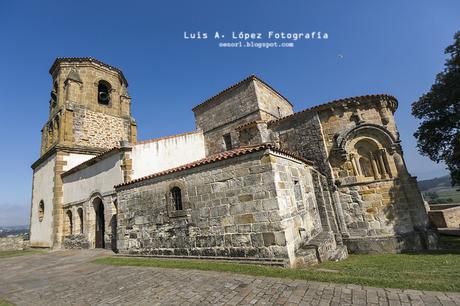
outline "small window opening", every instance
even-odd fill
[[[38,218],[40,222],[43,220],[44,216],[44,202],[42,201],[40,201],[38,208]]]
[[[301,188],[300,184],[298,180],[294,180],[294,188],[295,200],[297,201],[301,201],[303,200],[302,195]]]
[[[231,135],[229,134],[225,134],[224,136],[223,134],[223,138],[226,151],[227,150],[231,150],[232,148],[232,142]]]
[[[171,194],[173,203],[175,208],[175,210],[181,210],[183,209],[182,205],[181,190],[179,187],[173,187],[171,190]]]
[[[98,102],[101,104],[108,105],[110,101],[110,94],[111,88],[110,84],[105,81],[100,81],[98,85]]]

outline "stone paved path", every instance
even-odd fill
[[[62,251],[5,259],[0,259],[0,297],[19,305],[111,305],[115,304],[130,305],[278,305],[453,305],[460,305],[460,293],[425,292],[410,290],[386,289],[349,285],[333,284],[247,276],[225,273],[170,269],[131,267],[121,267],[89,264],[93,259],[111,254],[106,251],[90,250],[92,251]]]

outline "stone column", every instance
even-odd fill
[[[386,149],[382,149],[382,154],[386,168],[387,173],[390,178],[394,177],[393,176],[393,174],[392,174],[387,153]]]
[[[382,179],[386,179],[387,177],[386,169],[383,157],[383,153],[385,153],[381,151],[383,150],[379,150],[377,153],[378,157],[378,161],[380,166],[381,172],[381,177]]]
[[[356,161],[355,154],[351,153],[350,156],[350,160],[352,164],[353,170],[355,174],[355,176],[359,176],[360,174],[359,170],[358,172],[358,167]]]
[[[333,202],[335,203],[336,213],[338,221],[338,225],[341,231],[343,237],[349,237],[349,235],[344,215],[343,210],[340,199],[338,188],[334,185],[332,186],[332,190]]]
[[[380,179],[380,177],[378,169],[375,158],[373,153],[371,151],[370,155],[370,159],[372,167],[374,174],[374,179]]]

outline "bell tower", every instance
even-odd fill
[[[53,79],[49,105],[49,117],[42,130],[41,156],[54,147],[70,147],[84,151],[102,151],[117,146],[120,140],[125,140],[132,143],[136,143],[136,125],[134,120],[131,116],[131,99],[127,91],[128,83],[121,70],[91,58],[58,58],[53,64],[49,71]]]
[[[128,83],[123,72],[119,69],[92,58],[56,58],[49,71],[52,81],[49,104],[49,116],[41,131],[41,140],[40,157],[32,166],[33,172],[33,182],[30,236],[31,245],[38,247],[59,247],[62,240],[63,215],[62,204],[62,185],[61,174],[79,164],[103,152],[119,145],[121,140],[136,144],[137,134],[137,129],[135,121],[131,116],[131,99],[127,91]]]

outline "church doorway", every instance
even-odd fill
[[[96,230],[95,235],[95,247],[98,248],[105,248],[104,235],[105,237],[105,222],[104,209],[104,205],[101,199],[100,198],[96,198],[93,202],[96,216],[95,229]]]

